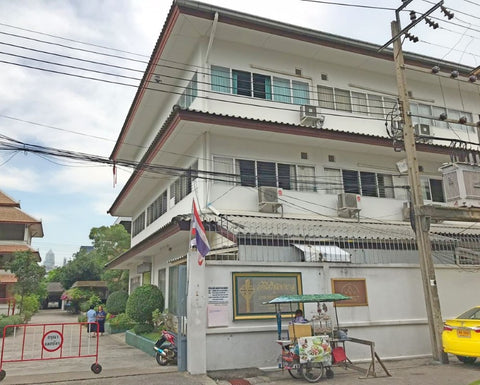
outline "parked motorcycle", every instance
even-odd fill
[[[164,366],[170,363],[176,363],[177,359],[177,353],[176,338],[175,334],[167,330],[163,330],[161,338],[154,344],[154,349],[156,353],[155,357],[158,364]]]

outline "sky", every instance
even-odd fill
[[[44,259],[49,249],[54,252],[56,265],[61,265],[84,245],[92,245],[89,236],[91,228],[112,225],[116,219],[107,213],[129,175],[129,170],[118,170],[117,183],[113,184],[113,174],[110,166],[56,158],[30,152],[4,150],[1,145],[2,135],[27,144],[109,158],[134,96],[138,85],[172,3],[168,0],[72,0],[14,1],[0,0],[0,190],[19,202],[23,211],[43,222],[44,238],[33,238],[32,245]],[[203,2],[287,23],[381,45],[391,39],[390,24],[395,17],[394,9],[400,6],[401,0],[344,0],[333,5],[333,1],[277,0],[204,0]],[[420,38],[417,44],[405,39],[404,50],[474,67],[480,66],[480,19],[470,16],[480,14],[480,0],[445,0],[445,6],[456,16],[450,21],[438,10],[431,15],[434,22],[438,22],[439,28],[434,30],[421,21],[411,32]],[[423,13],[436,3],[428,0],[413,0],[405,9]],[[403,28],[409,23],[409,12],[403,12],[401,18]],[[343,6],[338,3],[363,6]],[[79,61],[72,58],[81,58],[89,62]]]

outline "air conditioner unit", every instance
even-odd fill
[[[402,220],[408,222],[410,221],[410,206],[408,202],[403,202],[402,213]]]
[[[258,189],[258,203],[260,212],[268,212],[273,213],[277,212],[277,209],[283,205],[278,201],[278,197],[282,194],[282,190],[276,187],[264,186],[260,186]]]
[[[430,126],[426,124],[415,124],[414,127],[415,134],[416,140],[417,142],[426,143],[432,143],[433,141],[431,137],[433,134]]]
[[[444,165],[438,170],[442,172],[445,200],[449,206],[460,207],[480,207],[480,166],[474,164],[460,163],[449,163]]]
[[[314,127],[318,128],[322,128],[325,118],[324,116],[319,114],[316,106],[310,105],[300,105],[300,121],[301,125]]]
[[[358,216],[361,209],[361,197],[359,194],[349,193],[338,193],[337,209],[337,213],[340,217],[344,217],[349,218]]]

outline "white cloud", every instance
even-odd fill
[[[0,168],[1,178],[0,189],[7,189],[28,192],[34,192],[40,190],[43,182],[36,171],[32,169],[24,167],[20,168],[8,166],[8,159],[11,154],[8,154],[7,156],[0,158],[1,167]],[[25,156],[22,154],[18,154],[15,156]],[[12,198],[16,200],[13,196]]]

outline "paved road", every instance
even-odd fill
[[[138,384],[153,385],[157,384],[168,385],[178,384],[185,385],[230,385],[225,377],[218,378],[205,376],[193,376],[186,373],[178,373],[175,366],[160,367],[152,357],[124,343],[124,334],[99,337],[99,362],[102,366],[102,372],[96,376],[89,368],[96,361],[91,358],[83,358],[12,363],[5,362],[2,367],[6,372],[6,377],[0,384],[45,384],[68,385],[121,385]],[[465,365],[451,357],[451,363],[447,365],[434,364],[428,359],[422,359],[386,362],[385,364],[393,377],[386,377],[381,368],[376,366],[378,377],[367,381],[360,379],[361,373],[350,369],[334,368],[335,376],[330,380],[322,379],[319,384],[346,385],[367,383],[375,385],[466,385],[480,379],[480,363],[473,365]],[[246,380],[245,384],[263,384],[296,385],[308,382],[291,379],[288,373],[277,370],[263,373],[259,376],[251,378],[243,371],[230,372],[230,378],[242,378]],[[45,323],[76,322],[76,317],[66,312],[57,310],[43,310],[34,316],[31,323]]]

